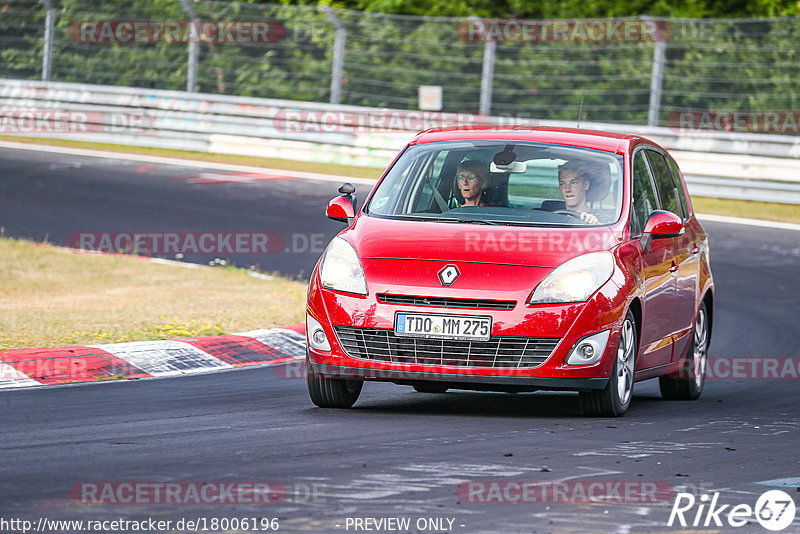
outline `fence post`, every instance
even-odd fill
[[[199,39],[190,38],[188,45],[187,83],[187,92],[197,92],[197,76],[199,49]],[[188,0],[178,0],[182,8],[187,15],[196,26],[196,32],[189,32],[189,35],[199,35],[200,28],[199,25],[200,19],[196,12],[190,4]]]
[[[43,48],[42,77],[42,81],[50,81],[52,68],[52,49],[54,29],[54,7],[49,0],[41,0],[46,9],[45,26]]]
[[[665,63],[666,41],[661,34],[657,27],[654,33],[657,37],[654,48],[652,72],[651,75],[650,94],[647,126],[658,126],[659,121],[662,93]],[[655,24],[650,17],[642,16],[642,20],[650,20],[652,24]]]
[[[662,41],[655,42],[651,80],[649,108],[648,113],[648,126],[658,126],[659,120],[662,92],[665,59],[666,43]]]
[[[490,115],[492,102],[492,90],[496,49],[496,42],[494,38],[490,38],[483,21],[475,16],[467,18],[470,22],[478,26],[480,34],[484,36],[485,42],[483,55],[481,81],[481,87],[479,109],[480,115]]]
[[[330,90],[331,94],[330,99],[331,104],[341,104],[341,95],[346,39],[346,28],[339,18],[329,6],[323,5],[318,7],[325,15],[328,20],[335,27],[335,36]]]

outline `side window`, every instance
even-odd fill
[[[678,202],[678,195],[667,163],[663,155],[652,150],[645,150],[647,158],[653,173],[661,204],[662,209],[669,211],[679,216],[682,215]]]
[[[438,213],[442,211],[435,202],[434,195],[434,187],[438,187],[443,178],[441,173],[448,151],[440,151],[432,162],[429,161],[425,164],[427,167],[423,175],[422,180],[418,185],[416,197],[411,208],[410,212],[415,213],[422,213],[429,212]]]
[[[667,156],[667,162],[672,174],[673,179],[678,191],[678,199],[684,214],[684,218],[687,218],[691,212],[691,207],[689,203],[680,172],[676,163],[672,157]]]
[[[651,212],[657,209],[657,205],[655,195],[643,154],[641,150],[635,154],[633,162],[633,200],[632,223],[631,230],[633,235],[641,234],[644,226]]]

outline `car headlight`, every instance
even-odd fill
[[[352,246],[341,238],[334,238],[328,247],[323,258],[320,273],[321,282],[323,287],[340,291],[365,295],[367,294],[366,283],[363,270],[357,255]]]
[[[532,295],[530,300],[531,304],[575,302],[584,302],[612,276],[614,268],[614,259],[612,253],[606,251],[589,253],[574,258],[564,263],[558,267],[539,283]]]

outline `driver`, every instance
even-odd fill
[[[474,160],[470,160],[459,163],[456,174],[457,187],[464,199],[464,202],[458,206],[486,206],[484,195],[484,191],[490,184],[490,176],[486,164]]]
[[[580,214],[580,219],[589,224],[599,224],[598,218],[590,212],[587,202],[587,193],[591,186],[591,170],[587,164],[576,160],[571,160],[561,165],[558,170],[559,184],[560,191],[565,202],[566,209]]]

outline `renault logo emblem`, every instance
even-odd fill
[[[460,275],[458,268],[454,265],[449,265],[440,270],[438,274],[441,284],[447,286],[451,285],[457,280]]]

